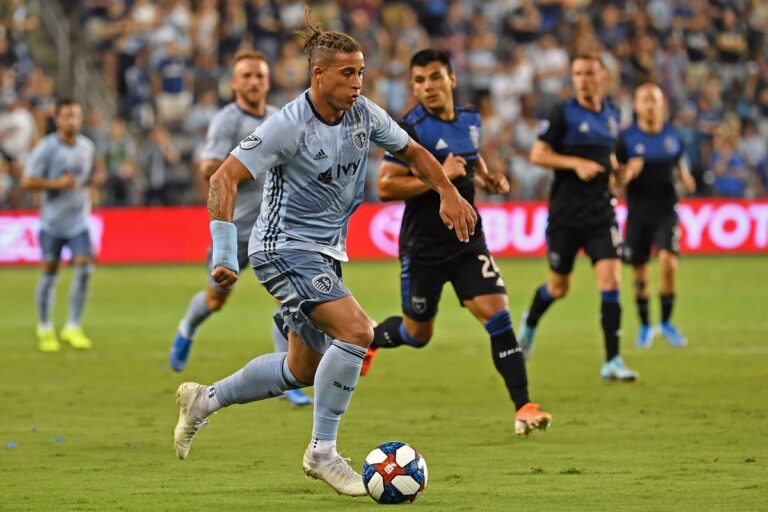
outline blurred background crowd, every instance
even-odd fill
[[[669,100],[670,119],[684,135],[688,159],[699,184],[698,194],[735,197],[764,197],[768,190],[768,2],[761,0],[428,0],[406,2],[391,0],[312,1],[312,7],[324,29],[344,30],[362,43],[366,64],[363,92],[398,119],[412,106],[408,65],[413,52],[431,45],[449,52],[458,76],[457,101],[477,105],[483,119],[482,152],[491,168],[507,173],[513,184],[509,196],[490,200],[545,199],[551,172],[531,164],[526,157],[540,121],[557,100],[570,95],[569,56],[580,50],[600,51],[609,72],[608,96],[621,109],[624,125],[632,120],[632,91],[645,80],[660,83]],[[27,154],[39,138],[52,130],[52,114],[57,96],[75,94],[86,102],[85,132],[97,145],[94,200],[100,206],[193,204],[205,201],[194,168],[208,123],[219,107],[230,100],[229,62],[239,48],[257,48],[268,55],[273,75],[269,102],[280,107],[308,85],[307,61],[296,45],[294,32],[304,26],[304,3],[296,0],[61,0],[51,16],[52,0],[4,0],[0,6],[0,207],[31,207],[33,199],[18,190],[18,177]],[[83,64],[82,73],[97,74],[79,91],[57,73],[50,57],[65,50],[54,36],[59,22],[40,23],[46,12],[49,18],[67,18],[67,37]],[[372,149],[368,180],[374,184],[381,151]],[[366,198],[375,202],[375,186],[370,186]]]

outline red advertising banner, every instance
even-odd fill
[[[97,260],[101,263],[147,263],[200,262],[204,260],[209,240],[207,210],[203,207],[104,209],[92,213],[89,226]],[[768,254],[768,200],[752,201],[744,200],[694,199],[681,202],[677,209],[682,230],[681,249],[685,254]],[[520,202],[516,203],[486,203],[479,206],[490,251],[500,257],[536,256],[545,254],[546,202]],[[399,226],[403,210],[402,203],[390,204],[363,204],[352,217],[348,234],[348,253],[352,260],[388,259],[397,256]],[[36,212],[0,212],[0,266],[39,263],[41,256],[38,240],[39,222]],[[626,218],[626,207],[620,204],[617,208],[617,217],[622,227]]]

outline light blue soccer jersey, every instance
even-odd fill
[[[205,144],[199,157],[204,160],[225,160],[229,153],[239,142],[245,138],[264,122],[267,117],[277,112],[279,108],[267,104],[265,116],[261,117],[256,117],[239,107],[236,102],[232,102],[221,109],[213,118],[208,128]],[[238,196],[235,208],[233,220],[237,228],[238,240],[247,241],[255,224],[260,211],[264,179],[262,175],[250,181],[242,182],[238,188]]]
[[[94,143],[86,137],[78,134],[74,145],[70,145],[61,140],[57,133],[51,133],[39,141],[30,154],[25,167],[25,175],[33,178],[56,179],[66,173],[71,173],[77,182],[74,188],[66,190],[47,190],[43,192],[40,212],[41,228],[50,235],[62,238],[71,238],[87,230],[87,222],[91,209],[90,197],[86,185],[92,172],[94,155]]]
[[[407,146],[410,137],[380,107],[361,95],[337,123],[328,124],[316,112],[307,91],[267,120],[230,153],[241,162],[254,177],[267,172],[261,211],[249,242],[249,253],[287,248],[319,252],[341,261],[347,261],[346,236],[349,218],[362,201],[370,140],[393,154]]]

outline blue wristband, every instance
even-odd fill
[[[210,222],[210,230],[212,238],[212,268],[223,266],[239,274],[239,268],[237,244],[237,231],[235,225],[229,222],[215,220]]]

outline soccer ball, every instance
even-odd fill
[[[409,445],[402,442],[387,442],[379,446],[369,453],[363,465],[362,474],[365,486],[370,496],[380,504],[395,504],[407,501],[412,502],[423,492],[427,484],[428,474],[426,462],[419,452]]]

